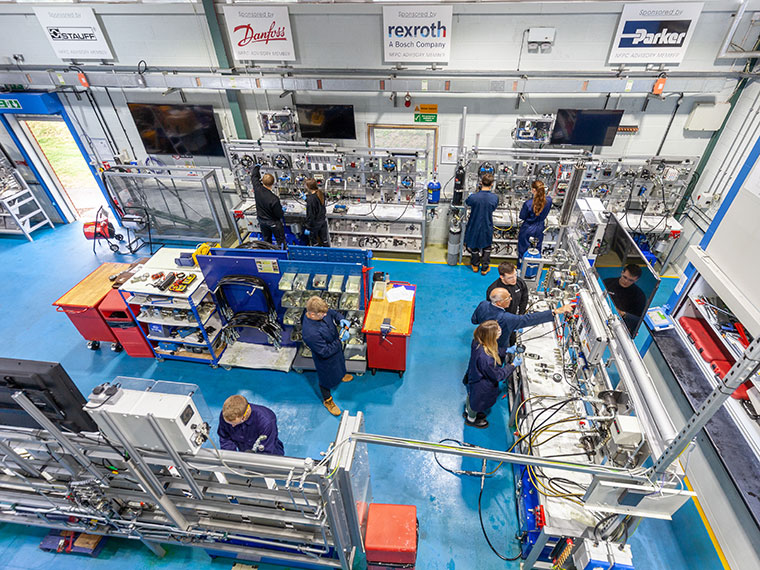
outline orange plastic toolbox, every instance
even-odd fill
[[[387,570],[391,568],[415,569],[418,541],[417,516],[416,506],[410,505],[378,504],[372,503],[369,507],[365,545],[368,566],[368,570]]]

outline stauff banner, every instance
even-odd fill
[[[113,59],[113,55],[92,8],[84,7],[65,7],[37,7],[33,9],[42,28],[56,55],[61,59]]]
[[[265,6],[259,7],[255,5],[233,6],[223,6],[227,30],[234,56],[238,60],[268,60],[291,61],[296,60],[288,8],[284,6]]]
[[[453,6],[383,6],[383,28],[384,56],[386,62],[398,62],[449,63],[450,54]]]
[[[623,63],[642,64],[657,63],[681,63],[695,31],[696,24],[702,9],[703,3],[647,3],[625,4],[608,61],[609,64]]]

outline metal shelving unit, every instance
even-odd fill
[[[174,261],[182,252],[193,252],[189,249],[162,248],[150,259],[136,275],[122,286],[119,291],[136,320],[147,325],[148,333],[144,335],[150,343],[158,360],[169,359],[197,362],[206,362],[216,367],[226,347],[222,337],[222,320],[201,272],[195,267],[190,268],[178,267]],[[152,285],[151,278],[143,279],[145,274],[152,275],[160,273],[181,272],[197,276],[184,292],[161,291]],[[130,305],[139,305],[140,309],[135,315]]]

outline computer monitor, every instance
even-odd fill
[[[83,409],[86,402],[83,396],[63,368],[60,363],[4,358],[0,358],[0,425],[27,428],[37,428],[41,427],[34,419],[13,400],[12,395],[18,391],[23,392],[47,418],[59,427],[73,432],[90,431],[98,431],[97,425]]]

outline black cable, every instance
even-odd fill
[[[478,498],[478,512],[481,529],[484,537],[491,550],[501,559],[505,561],[515,561],[522,558],[522,548],[520,551],[515,557],[506,557],[497,551],[491,542],[489,538],[483,522],[482,509],[482,500],[485,478],[484,474],[481,478],[480,490]]]
[[[119,114],[110,93],[109,89],[106,87],[104,90],[112,106],[115,115],[120,125],[123,132],[132,152],[132,156],[136,158],[137,155],[127,132]],[[145,62],[141,60],[141,64]],[[138,73],[139,71],[139,63],[138,65]],[[146,68],[147,70],[147,63]]]
[[[611,514],[601,519],[595,526],[593,530],[593,535],[594,539],[599,543],[603,540],[599,538],[598,533],[602,525],[608,521],[620,515],[617,514]]]
[[[444,470],[454,475],[459,475],[466,473],[462,471],[455,471],[448,468],[442,465],[438,459],[436,454],[434,451],[434,459],[438,465],[440,467]],[[458,440],[453,439],[449,438],[446,438],[439,441],[438,443],[453,442],[461,446],[464,446],[464,443]]]

